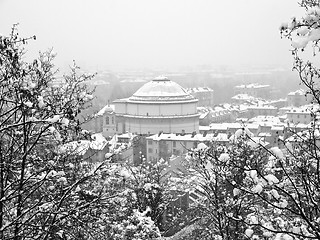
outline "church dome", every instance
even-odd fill
[[[150,101],[154,100],[159,101],[178,100],[187,100],[194,99],[194,97],[188,93],[185,89],[178,84],[170,80],[166,77],[160,76],[145,84],[132,95],[129,99],[133,101]]]

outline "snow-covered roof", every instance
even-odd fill
[[[115,106],[113,105],[109,105],[109,104],[105,106],[100,110],[99,111],[96,115],[97,116],[101,116],[105,113],[107,112],[110,113],[114,112]]]
[[[214,111],[223,111],[226,109],[220,106],[216,106],[215,108],[214,106]]]
[[[161,75],[162,76],[155,77],[154,80],[159,81],[169,81],[168,77]]]
[[[239,111],[243,111],[248,109],[249,106],[244,104],[237,105],[239,106],[238,109],[239,107]]]
[[[284,129],[284,124],[282,125],[275,125],[271,127],[271,130],[276,131],[283,131]]]
[[[258,124],[263,125],[267,124],[266,123],[274,125],[275,124],[280,124],[281,122],[279,118],[280,117],[272,116],[259,115],[259,116],[254,117],[250,119],[249,118],[249,122]]]
[[[199,126],[199,131],[209,131],[210,130],[210,126]]]
[[[258,137],[270,137],[271,135],[271,133],[267,132],[260,132],[258,135]]]
[[[210,129],[213,130],[227,130],[228,128],[226,123],[211,123],[210,125]]]
[[[270,105],[278,103],[286,103],[287,101],[287,99],[285,98],[280,98],[282,99],[272,100],[266,100],[265,104],[268,105]]]
[[[185,89],[175,82],[174,82],[170,80],[166,77],[161,76],[145,84],[134,93],[129,99],[131,101],[149,101],[174,100],[178,100],[195,99],[192,95],[188,93]]]
[[[258,129],[259,128],[259,124],[255,123],[248,123],[250,124],[245,124],[245,126],[249,129]]]
[[[212,89],[208,87],[196,87],[192,88],[188,88],[186,89],[188,93],[189,92],[190,94],[194,93],[203,92],[213,92],[213,89]]]
[[[293,108],[291,107],[283,107],[278,109],[280,110],[278,111],[289,111]]]
[[[136,135],[129,132],[130,133],[126,133],[118,135],[117,134],[117,138],[122,138],[131,139],[135,137]]]
[[[277,108],[273,106],[264,105],[262,106],[249,106],[248,109],[252,109],[259,110],[259,109],[264,110],[276,110]]]
[[[263,85],[255,83],[251,83],[253,84],[243,85],[239,85],[234,87],[237,88],[241,88],[239,89],[248,88],[252,88],[256,89],[259,88],[263,88],[270,87],[270,85]]]
[[[195,141],[199,142],[212,141],[229,141],[227,135],[228,134],[219,134],[215,136],[215,134],[209,133],[211,134],[206,134],[205,136],[202,134],[183,134],[185,135],[177,134],[157,134],[150,136],[145,139],[150,140],[159,141],[161,140],[174,141]]]
[[[233,123],[226,123],[228,129],[239,129],[243,128],[243,124],[235,122]]]
[[[238,94],[234,96],[230,99],[239,100],[251,100],[255,99],[255,98],[247,94]]]
[[[97,150],[103,150],[108,142],[107,141],[100,133],[96,133],[98,134],[93,134],[91,137],[93,141],[85,140],[73,141],[65,144],[59,147],[58,152],[61,153],[65,153],[83,155],[90,149]]]
[[[319,108],[319,106],[311,104],[307,105],[305,105],[298,107],[292,107],[288,109],[287,114],[292,114],[297,113],[301,114],[305,113],[306,114],[310,114],[312,112],[316,112]]]
[[[307,92],[303,89],[298,89],[300,90],[293,91],[287,94],[290,96],[297,95],[305,95],[306,93]]]
[[[200,112],[200,113],[199,119],[203,119],[210,113],[208,112]]]

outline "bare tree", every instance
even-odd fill
[[[19,38],[15,25],[9,37],[0,36],[0,193],[0,239],[72,239],[74,231],[69,231],[67,222],[77,218],[80,213],[85,211],[96,202],[99,196],[92,198],[81,197],[81,191],[79,187],[87,183],[103,165],[86,167],[81,156],[61,151],[63,145],[83,138],[78,115],[87,105],[92,98],[84,83],[94,76],[78,75],[78,66],[72,65],[70,74],[57,79],[52,61],[55,56],[50,52],[41,53],[39,58],[30,63],[24,60],[24,45],[36,37],[26,38]]]

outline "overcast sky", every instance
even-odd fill
[[[142,0],[0,0],[0,33],[8,34],[13,23],[19,23],[19,34],[25,36],[36,35],[38,39],[28,45],[29,53],[33,54],[39,50],[43,51],[52,47],[57,54],[56,62],[59,67],[71,64],[74,58],[81,67],[97,69],[120,67],[129,68],[191,66],[206,64],[211,65],[235,65],[270,64],[290,66],[292,61],[289,50],[290,46],[289,41],[280,39],[279,26],[282,22],[287,21],[294,15],[301,15],[302,11],[295,0]]]

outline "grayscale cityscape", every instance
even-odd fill
[[[320,63],[320,0],[231,0],[227,1],[209,0],[95,0],[43,1],[1,0],[0,5],[0,240],[184,240],[279,240],[320,239]]]

